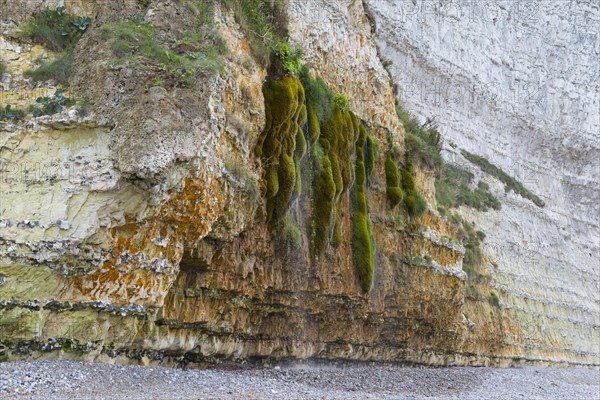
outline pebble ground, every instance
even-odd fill
[[[600,371],[586,368],[556,369],[533,367],[502,369],[461,367],[447,368],[410,368],[394,366],[313,366],[309,365],[289,367],[199,370],[133,366],[122,366],[66,361],[0,363],[0,399],[108,399],[112,400],[129,399],[151,400],[182,399],[322,399],[326,400],[347,399],[472,399],[483,400],[532,399],[600,400]]]

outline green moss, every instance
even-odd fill
[[[396,207],[402,200],[404,197],[404,195],[400,187],[392,187],[388,186],[386,189],[386,192],[388,200],[392,208]]]
[[[367,136],[366,145],[367,145],[365,155],[365,164],[367,179],[367,183],[369,183],[370,178],[374,169],[376,160],[377,160],[378,146],[377,141],[371,136]],[[361,125],[361,129],[364,130],[364,126]]]
[[[338,195],[345,191],[351,180],[350,156],[358,132],[354,133],[354,125],[352,122],[352,117],[350,111],[344,111],[336,107],[333,111],[329,120],[321,126],[321,131],[320,142],[323,148],[330,157],[331,162],[334,175],[336,179],[336,191]]]
[[[363,290],[368,293],[371,289],[374,272],[374,262],[373,245],[367,216],[368,212],[368,207],[366,195],[366,173],[364,161],[367,152],[365,148],[366,141],[366,131],[363,126],[360,126],[357,140],[355,146],[356,155],[355,170],[355,189],[352,198],[353,207],[352,220],[352,240],[353,258],[358,274],[360,284]]]
[[[272,82],[264,91],[266,122],[265,127],[257,143],[255,153],[263,159],[264,174],[263,178],[266,189],[268,222],[272,228],[284,216],[295,193],[299,196],[300,190],[300,162],[306,152],[306,143],[303,133],[298,124],[303,115],[304,92],[301,84],[297,79],[286,77],[278,81]]]
[[[497,293],[491,291],[489,300],[491,304],[497,307],[500,307],[500,299]]]
[[[315,112],[313,104],[313,100],[307,96],[307,116],[308,124],[309,140],[311,144],[315,143],[319,138],[320,134],[320,126],[318,118]]]
[[[404,202],[408,212],[411,217],[421,217],[427,209],[427,203],[426,201],[416,187],[414,178],[411,172],[412,168],[412,164],[410,162],[406,169],[402,170],[402,183],[405,195],[404,198]]]
[[[340,224],[337,215],[337,208],[339,208],[343,193],[347,190],[352,178],[352,172],[350,162],[350,158],[358,132],[354,130],[355,125],[353,121],[353,115],[348,111],[343,111],[336,107],[333,111],[329,120],[321,126],[321,133],[318,142],[323,150],[331,170],[331,177],[333,181],[333,186],[335,190],[334,200],[325,212],[333,216],[333,234],[334,244],[341,242]],[[313,209],[320,208],[324,206],[318,202],[313,202]],[[320,187],[316,186],[314,191],[320,191]],[[322,243],[323,239],[319,238],[317,242]],[[324,247],[319,247],[320,251],[324,250]],[[318,255],[321,253],[314,253]]]
[[[329,231],[333,211],[335,202],[334,201],[336,190],[331,164],[328,156],[323,154],[321,160],[315,160],[315,169],[318,171],[313,182],[313,207],[312,211],[313,213],[310,224],[311,228],[311,251],[313,259],[321,255],[327,247]],[[318,142],[315,146],[319,146]]]
[[[386,191],[389,203],[392,208],[396,207],[403,199],[403,193],[400,187],[400,175],[397,166],[392,157],[392,153],[388,153],[385,163],[385,167],[386,181],[387,186]]]

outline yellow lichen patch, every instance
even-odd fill
[[[200,240],[207,235],[226,203],[226,195],[221,184],[216,180],[193,178],[187,178],[180,189],[163,205],[155,217],[140,223],[130,223],[111,230],[114,245],[102,267],[91,274],[73,277],[70,285],[76,299],[85,300],[109,301],[116,304],[134,303],[149,307],[157,307],[162,305],[165,297],[175,278],[179,263],[183,255],[183,244]]]

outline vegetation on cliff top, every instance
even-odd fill
[[[199,71],[214,73],[221,71],[221,57],[226,51],[225,43],[218,33],[213,16],[214,12],[211,3],[203,2],[204,6],[191,8],[190,12],[196,13],[194,20],[198,21],[195,29],[189,31],[176,41],[172,49],[158,42],[156,38],[156,29],[153,25],[138,18],[126,21],[105,24],[101,27],[106,40],[110,41],[112,50],[116,60],[110,64],[115,65],[131,60],[144,69],[155,78],[155,82],[161,81],[167,86],[189,87],[193,84]]]
[[[25,75],[30,77],[35,81],[44,81],[53,80],[66,87],[72,71],[72,53],[76,44],[91,24],[90,18],[86,16],[77,16],[67,13],[64,7],[59,7],[55,9],[44,9],[30,19],[21,27],[25,35],[29,37],[35,42],[41,44],[54,51],[61,53],[54,59],[48,60],[32,70],[26,71]]]
[[[24,34],[31,38],[34,42],[39,43],[52,50],[58,52],[72,49],[86,30],[90,26],[91,22],[90,18],[86,16],[78,16],[72,15],[66,12],[64,7],[59,7],[53,10],[51,9],[43,9],[28,21],[21,27]]]
[[[253,53],[265,65],[270,65],[273,54],[277,54],[282,44],[287,44],[286,39],[285,16],[283,12],[283,2],[280,0],[275,1],[261,0],[220,0],[223,5],[233,11],[236,20],[244,30],[245,36],[249,39]]]

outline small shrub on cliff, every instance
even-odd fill
[[[73,99],[64,97],[62,90],[57,90],[51,98],[47,96],[38,98],[35,102],[41,106],[36,106],[32,108],[34,117],[38,117],[44,115],[50,115],[62,112],[65,107],[69,107],[75,104],[75,102]]]
[[[333,103],[341,110],[345,110],[348,106],[348,101],[347,97],[343,94],[336,94],[333,99]]]
[[[53,80],[60,84],[65,86],[68,85],[68,79],[71,74],[73,61],[72,60],[72,53],[67,52],[54,59],[46,62],[42,64],[37,68],[25,72],[25,76],[31,77],[34,81],[46,81]]]
[[[14,108],[10,105],[5,105],[4,109],[0,109],[0,120],[7,120],[13,122],[17,122],[23,120],[27,114],[25,110],[17,108]]]
[[[435,127],[429,129],[421,125],[416,118],[412,116],[397,103],[396,106],[397,115],[402,122],[406,131],[406,135],[405,140],[407,157],[412,161],[428,167],[429,169],[439,170],[443,163],[443,159],[440,154],[442,147],[442,140],[440,135]]]
[[[387,189],[386,190],[389,203],[392,208],[394,208],[401,202],[403,198],[403,194],[400,185],[400,174],[397,166],[392,157],[391,153],[388,153],[385,163],[385,169]]]
[[[490,295],[490,303],[495,306],[498,307],[500,307],[500,299],[497,293],[493,292],[491,292]]]
[[[333,107],[334,94],[324,80],[320,78],[314,79],[308,66],[304,65],[301,69],[299,76],[306,93],[307,98],[310,102],[318,121],[314,123],[323,123],[329,120]]]
[[[73,48],[83,33],[87,30],[91,23],[90,18],[85,16],[75,16],[65,12],[65,7],[59,7],[54,10],[49,9],[45,9],[41,11],[22,26],[23,32],[35,42],[42,44],[54,51],[63,51]]]
[[[285,42],[285,15],[280,1],[275,2],[268,0],[221,0],[222,4],[232,10],[233,10],[236,20],[241,26],[250,42],[253,53],[265,65],[269,64],[272,53],[277,52],[279,46]]]

